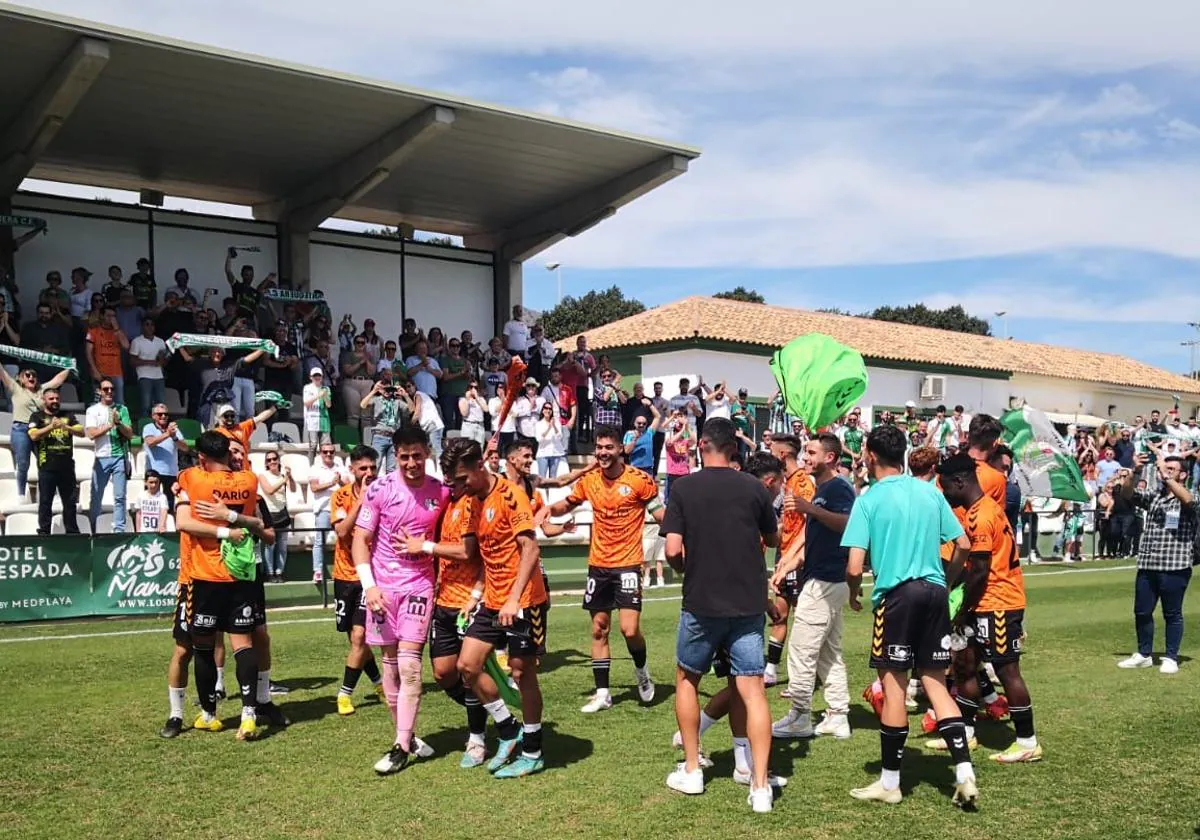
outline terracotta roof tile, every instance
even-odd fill
[[[725,341],[774,348],[808,332],[822,332],[861,352],[867,358],[1038,375],[1182,393],[1200,394],[1200,382],[1120,355],[953,332],[868,319],[707,297],[692,296],[586,332],[592,350],[603,350],[691,339]],[[562,349],[574,349],[576,335],[558,342]]]

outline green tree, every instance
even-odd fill
[[[819,313],[842,316],[852,316],[851,312],[834,307],[825,307],[814,310]]]
[[[750,303],[765,304],[766,302],[765,298],[757,291],[751,290],[740,285],[731,290],[714,294],[713,297],[722,299],[733,300]]]
[[[987,320],[970,315],[959,304],[943,309],[932,309],[923,304],[916,304],[902,307],[883,306],[862,315],[872,319],[928,327],[945,330],[987,336],[991,336],[990,325]]]
[[[638,300],[625,297],[620,288],[615,285],[603,291],[591,291],[581,297],[567,296],[556,306],[542,315],[541,321],[549,338],[557,340],[635,315],[645,311],[645,306]]]

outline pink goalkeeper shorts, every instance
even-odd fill
[[[401,642],[422,643],[427,641],[434,605],[434,590],[432,586],[422,585],[401,590],[383,590],[384,609],[381,614],[368,611],[366,626],[366,643],[373,646],[390,645]]]

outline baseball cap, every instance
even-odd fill
[[[236,409],[230,404],[224,404],[219,407],[216,413],[216,417],[222,417],[226,414],[236,414]]]
[[[914,408],[916,407],[916,403],[912,400],[908,400],[905,404],[906,409],[907,408]]]
[[[319,375],[323,377],[324,370],[319,366],[315,366],[310,369],[309,376]]]
[[[536,387],[540,384],[536,378],[532,377],[528,377],[524,383],[526,387],[532,386]]]

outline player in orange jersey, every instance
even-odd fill
[[[367,487],[376,479],[378,454],[372,447],[361,445],[354,448],[349,455],[351,482],[338,488],[331,498],[331,515],[336,538],[333,570],[336,631],[347,635],[350,647],[344,668],[343,682],[337,694],[337,714],[345,716],[355,713],[352,696],[363,671],[367,674],[381,702],[386,702],[380,672],[370,648],[365,642],[366,607],[363,588],[351,554],[354,527]]]
[[[176,513],[178,530],[188,536],[188,563],[192,584],[191,636],[202,712],[194,727],[214,732],[223,728],[216,716],[216,665],[214,657],[215,634],[220,630],[228,634],[234,651],[243,710],[238,739],[252,740],[260,736],[256,713],[259,658],[253,644],[254,629],[260,622],[258,614],[260,601],[252,569],[248,574],[225,556],[227,551],[233,557],[250,533],[266,539],[268,531],[256,515],[257,481],[251,472],[231,469],[229,438],[211,431],[199,437],[196,448],[201,464],[180,474]]]
[[[463,536],[468,556],[479,559],[483,568],[482,601],[467,630],[458,664],[464,680],[496,722],[501,741],[488,767],[498,778],[513,778],[541,771],[544,767],[542,756],[542,696],[537,674],[538,657],[545,654],[547,594],[542,577],[537,573],[540,558],[532,512],[526,494],[509,480],[490,474],[485,466],[480,445],[471,440],[443,464],[446,481],[470,497],[468,526]],[[483,671],[484,662],[494,649],[507,646],[512,674],[520,689],[524,724],[520,727],[501,699],[496,685]],[[509,764],[519,743],[522,748],[521,756]]]
[[[1016,742],[1006,750],[991,757],[1000,764],[1039,761],[1043,754],[1035,734],[1031,699],[1019,666],[1022,647],[1022,624],[1026,601],[1023,578],[1012,528],[1002,506],[983,491],[972,456],[957,455],[943,462],[938,469],[944,494],[971,541],[969,560],[963,579],[965,591],[962,606],[954,624],[968,643],[954,654],[953,665],[957,687],[957,702],[965,722],[973,722],[979,707],[980,692],[976,676],[981,660],[993,664],[1008,698],[1010,715],[1016,731]],[[968,741],[974,746],[974,727],[967,725]],[[940,742],[930,742],[936,749]]]
[[[774,615],[771,624],[764,681],[767,686],[775,685],[779,681],[778,670],[786,642],[791,613],[796,605],[800,589],[800,566],[803,562],[807,516],[794,509],[786,509],[781,506],[778,511],[780,520],[780,544],[776,556],[776,567],[784,563],[793,568],[776,592]],[[800,439],[791,435],[773,435],[770,452],[784,464],[785,477],[781,503],[791,496],[811,501],[816,494],[815,484],[799,458],[805,447]],[[782,696],[790,696],[785,688]]]
[[[591,615],[592,635],[591,653],[595,692],[581,712],[592,713],[612,708],[612,700],[609,688],[609,675],[611,664],[609,638],[612,610],[619,610],[619,626],[632,659],[639,698],[644,703],[653,702],[655,687],[646,666],[647,654],[645,638],[641,631],[642,585],[641,569],[644,563],[643,529],[647,512],[660,524],[664,513],[655,480],[648,474],[623,462],[621,432],[612,426],[598,426],[594,432],[595,456],[599,469],[588,472],[576,482],[567,498],[549,507],[549,515],[561,517],[588,501],[593,512],[586,587],[582,605]]]

